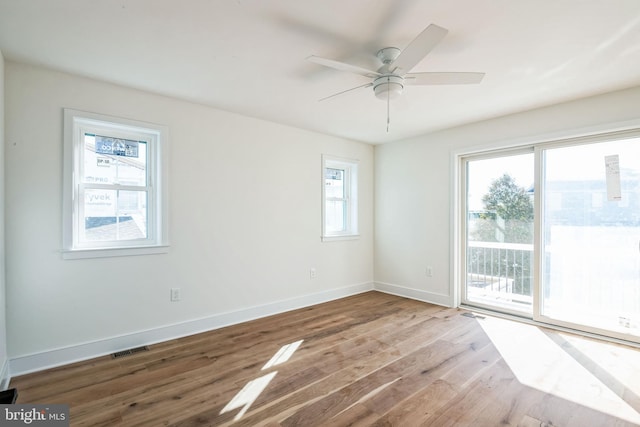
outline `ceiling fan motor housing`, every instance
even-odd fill
[[[373,82],[373,89],[376,97],[383,100],[393,99],[402,94],[404,86],[404,78],[395,74],[388,74],[375,78]]]
[[[387,65],[391,63],[398,57],[401,52],[400,48],[392,47],[387,47],[379,50],[376,54],[379,60],[385,65]]]

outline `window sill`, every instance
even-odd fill
[[[342,235],[326,236],[322,236],[321,238],[322,242],[342,241],[349,240],[355,240],[359,239],[360,235],[358,234],[355,234],[351,235]]]
[[[67,260],[110,257],[129,256],[160,254],[169,252],[169,245],[162,245],[160,246],[133,247],[121,248],[98,248],[86,249],[64,250],[62,252],[63,259]]]

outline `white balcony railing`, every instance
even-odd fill
[[[533,244],[468,241],[467,246],[467,298],[474,301],[523,305],[531,306],[532,300]]]

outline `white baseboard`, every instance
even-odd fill
[[[453,307],[453,302],[452,297],[448,295],[440,294],[392,284],[380,282],[374,282],[374,289],[381,292],[417,300],[447,307]]]
[[[9,369],[10,365],[8,359],[6,359],[2,365],[2,367],[0,371],[0,390],[4,390],[8,389],[10,381],[10,374]]]
[[[13,358],[9,362],[8,374],[16,376],[103,356],[119,351],[165,341],[212,330],[227,326],[321,303],[369,291],[374,290],[373,283],[369,282],[330,290],[303,296],[207,317],[159,327],[153,329],[95,341]]]

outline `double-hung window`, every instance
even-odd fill
[[[64,258],[73,258],[130,255],[167,252],[167,171],[166,164],[167,132],[166,127],[67,109],[65,113],[65,123],[64,236]]]
[[[351,238],[356,238],[358,234],[357,207],[357,197],[358,161],[343,159],[324,155],[323,160],[323,228],[322,237],[324,241]]]

